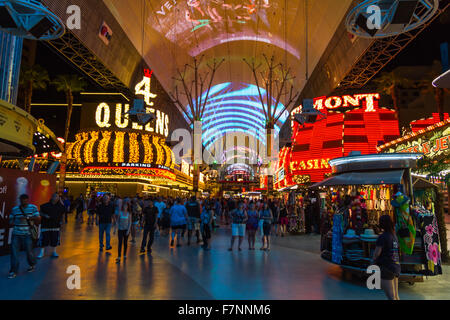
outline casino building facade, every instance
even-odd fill
[[[311,124],[300,125],[293,120],[292,124],[293,132],[291,144],[280,150],[278,166],[275,177],[275,188],[279,190],[298,185],[306,185],[324,180],[332,171],[329,161],[336,158],[347,156],[355,150],[364,154],[377,153],[377,146],[401,137],[396,112],[379,106],[380,95],[376,93],[369,94],[362,94],[315,98],[315,108],[327,116],[324,120]],[[301,106],[292,112],[292,116],[299,111]]]

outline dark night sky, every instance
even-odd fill
[[[58,53],[41,42],[38,42],[36,63],[44,67],[48,71],[51,80],[60,74],[77,74],[84,77],[87,83],[86,91],[91,92],[100,92],[104,90],[83,73],[70,62],[65,59]],[[33,117],[45,119],[45,124],[54,131],[57,136],[63,136],[67,108],[62,106],[54,106],[50,107],[34,106],[32,110]],[[33,103],[66,103],[65,95],[62,93],[58,93],[51,84],[47,89],[42,91],[35,90],[33,94]],[[81,111],[81,107],[74,107],[71,124],[71,136],[74,140],[74,134],[78,131],[80,122]],[[80,94],[74,94],[74,103],[80,103]]]
[[[446,15],[445,25],[440,22],[444,19],[437,19],[391,62],[386,67],[383,71],[390,71],[398,66],[431,65],[434,60],[440,60],[440,44],[443,42],[450,42],[450,36],[449,11]],[[38,43],[36,62],[48,70],[50,78],[54,78],[59,74],[78,74],[84,77],[89,84],[85,91],[96,92],[100,92],[104,90],[77,69],[72,63],[67,61],[52,49],[42,43]],[[66,111],[66,107],[42,107],[34,106],[31,113],[37,118],[43,118],[47,126],[51,128],[59,136],[63,135]],[[65,97],[63,93],[57,93],[55,89],[50,85],[46,91],[34,91],[33,103],[65,103]],[[75,107],[73,114],[71,126],[71,134],[72,140],[79,127],[80,118],[81,112],[81,107]],[[75,95],[75,103],[81,103],[79,95]]]
[[[438,18],[425,30],[391,62],[386,67],[383,71],[392,71],[395,67],[400,66],[431,65],[434,60],[441,60],[440,48],[440,44],[444,42],[450,42],[450,19],[447,17],[450,16],[450,10],[447,10],[445,22],[443,19]]]

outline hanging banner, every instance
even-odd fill
[[[56,175],[50,175],[10,169],[0,168],[0,255],[6,255],[9,251],[9,246],[11,242],[11,231],[9,225],[9,215],[13,207],[19,204],[18,198],[23,194],[28,194],[30,198],[30,204],[33,204],[39,207],[50,200],[52,194],[56,191]]]

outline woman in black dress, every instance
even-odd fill
[[[372,264],[375,264],[379,266],[381,271],[381,286],[389,300],[399,300],[398,287],[398,281],[401,270],[399,255],[399,245],[393,223],[389,215],[380,216],[379,224],[381,229],[383,229],[383,234],[379,236],[376,243],[376,247],[372,261]]]

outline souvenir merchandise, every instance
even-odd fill
[[[416,235],[416,231],[415,227],[414,222],[410,213],[410,206],[409,208],[410,201],[408,197],[404,195],[400,192],[395,195],[396,199],[392,201],[392,205],[395,209],[396,217],[396,230],[399,241],[399,244],[401,252],[411,255],[413,251],[414,247],[414,243]]]

